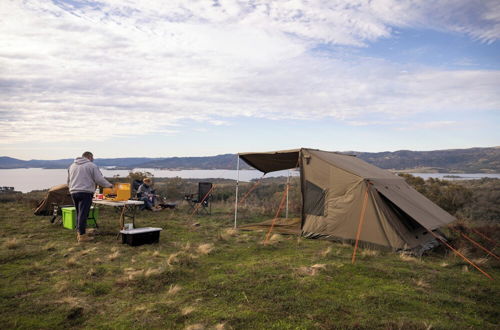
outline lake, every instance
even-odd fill
[[[67,182],[67,169],[62,169],[22,168],[24,169],[0,169],[0,186],[15,187],[15,191],[28,192],[34,190],[38,190],[47,189],[53,186]],[[220,178],[237,180],[237,170],[179,170],[147,169],[139,168],[132,171],[151,172],[156,178],[164,178],[179,177],[187,179],[194,178],[199,179]],[[239,177],[241,181],[249,181],[261,177],[263,173],[256,170],[240,170]],[[114,176],[124,177],[128,176],[130,170],[120,170],[100,169],[105,177],[116,177]],[[279,171],[267,174],[266,177],[287,176],[288,171]],[[298,175],[297,171],[290,171],[292,175]]]
[[[37,190],[47,189],[58,184],[66,183],[67,177],[67,169],[51,169],[29,168],[27,169],[0,169],[0,186],[4,186],[15,187],[16,191],[26,192]],[[134,171],[147,171],[151,173],[156,177],[161,178],[177,177],[203,179],[215,178],[236,179],[237,175],[237,170],[175,170],[153,169],[134,169]],[[500,178],[500,174],[485,174],[481,173],[463,174],[431,173],[413,173],[411,174],[425,179],[430,178],[435,178],[451,180],[478,179],[483,177],[494,178]],[[240,170],[240,181],[248,181],[262,177],[262,172],[255,170]],[[105,177],[115,177],[113,176],[126,177],[130,170],[120,170],[100,169]],[[270,177],[287,176],[288,171],[284,170],[267,174],[266,177]],[[448,174],[458,176],[458,178],[447,178]],[[290,171],[292,175],[299,175],[298,171]]]

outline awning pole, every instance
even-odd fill
[[[240,158],[238,153],[237,164],[237,178],[235,192],[235,204],[234,223],[234,229],[236,229],[237,225],[237,219],[238,203],[238,199],[239,181],[239,166]]]
[[[290,176],[290,170],[288,170],[288,174],[286,187],[287,191],[286,198],[286,209],[285,218],[288,219],[289,213],[289,196],[288,196]]]

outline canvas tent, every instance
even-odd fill
[[[303,236],[311,238],[322,238],[352,242],[358,237],[360,245],[386,247],[396,250],[405,249],[419,250],[435,240],[429,233],[455,220],[455,218],[409,186],[404,179],[390,172],[379,168],[353,156],[332,152],[303,148],[299,149],[260,153],[240,153],[239,157],[255,168],[265,173],[300,167],[302,202],[301,230]],[[362,230],[358,227],[363,217]]]

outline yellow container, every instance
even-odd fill
[[[114,188],[104,188],[103,191],[104,198],[107,200],[120,201],[125,201],[130,199],[131,197],[131,185],[128,183],[115,183],[113,187]]]

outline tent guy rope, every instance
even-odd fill
[[[490,279],[493,280],[493,279],[488,273],[484,271],[478,266],[473,262],[470,260],[457,250],[455,249],[443,239],[432,231],[433,230],[428,230],[428,232],[432,235],[439,241],[446,246],[452,250],[455,254],[459,256],[463,259],[470,264],[484,275]]]
[[[366,187],[362,209],[360,215],[360,217],[356,236],[356,240],[351,261],[353,265],[355,262],[357,249],[358,247],[358,243],[360,238],[362,227],[364,221],[366,208],[368,197],[368,191],[369,187],[367,183]]]
[[[238,204],[242,204],[245,201],[252,191],[256,189],[257,187],[262,181],[265,175],[264,173],[259,180],[255,183],[254,184],[243,197],[238,203]]]
[[[191,212],[191,216],[193,216],[203,204],[204,202],[208,197],[211,193],[211,192],[215,190],[216,184],[214,184],[211,188],[205,195],[202,199],[199,204],[196,204],[192,213]]]
[[[288,193],[288,187],[287,187],[284,192],[278,209],[273,220],[270,228],[268,232],[264,241],[264,244],[267,244],[269,240],[270,236],[271,233],[274,227],[276,221],[278,217],[280,212],[282,209],[284,205],[285,200]]]
[[[466,239],[477,247],[484,251],[488,254],[492,256],[498,260],[500,259],[497,255],[492,252],[484,247],[480,244],[472,239],[466,235],[464,233],[460,232],[460,235]]]

